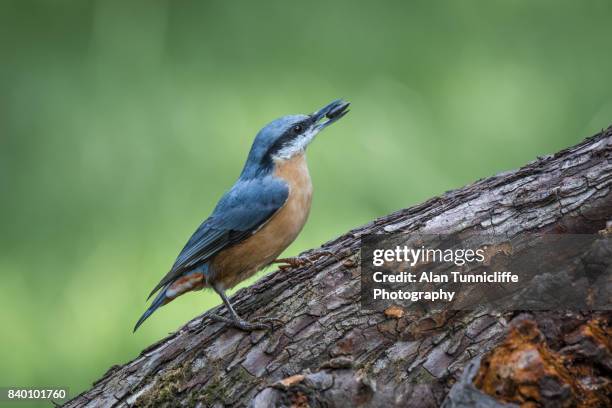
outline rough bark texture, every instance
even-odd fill
[[[383,313],[361,310],[360,301],[359,238],[365,234],[397,231],[426,233],[472,231],[515,234],[519,232],[594,233],[605,229],[612,216],[612,127],[572,148],[539,159],[518,170],[502,173],[376,220],[303,255],[326,251],[313,265],[270,274],[252,286],[239,291],[232,299],[239,313],[244,317],[273,316],[284,321],[272,332],[245,333],[211,321],[207,313],[195,319],[170,336],[144,350],[140,356],[125,365],[113,367],[87,391],[65,404],[69,407],[162,406],[250,406],[257,407],[280,406],[310,407],[327,406],[501,407],[514,406],[610,406],[610,375],[612,371],[610,312],[526,312],[522,313],[446,312],[419,316],[392,308]]]

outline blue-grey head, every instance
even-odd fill
[[[273,121],[260,130],[255,139],[252,146],[244,168],[241,177],[251,177],[263,172],[271,170],[276,163],[290,159],[297,155],[302,154],[319,132],[348,113],[349,102],[338,99],[309,115],[290,115],[282,117]]]

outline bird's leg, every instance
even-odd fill
[[[316,252],[308,256],[299,257],[279,258],[271,262],[280,264],[279,269],[283,271],[308,265],[313,265],[316,260],[324,256],[328,255],[335,256],[335,254],[329,251],[319,251],[321,252]]]
[[[236,312],[230,302],[224,290],[213,284],[213,288],[218,295],[222,298],[223,302],[230,314],[231,318],[215,315],[214,314],[210,316],[213,320],[226,323],[226,324],[244,331],[265,330],[269,330],[273,328],[272,322],[276,321],[280,321],[280,319],[270,318],[260,318],[253,322],[249,322],[241,318]]]

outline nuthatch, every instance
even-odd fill
[[[267,329],[266,318],[251,322],[243,320],[233,308],[225,292],[270,264],[293,242],[306,222],[311,204],[312,186],[305,157],[305,150],[319,132],[345,115],[350,104],[341,100],[336,100],[311,115],[291,115],[280,118],[266,125],[256,136],[241,174],[231,189],[220,199],[211,216],[202,223],[191,237],[177,258],[171,269],[152,291],[149,297],[159,291],[150,306],[135,325],[134,331],[158,308],[187,292],[211,287],[220,296],[232,319],[219,316],[213,317],[242,330]]]

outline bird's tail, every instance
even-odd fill
[[[159,292],[149,307],[138,320],[133,330],[134,333],[144,321],[159,308],[170,301],[166,295],[167,288],[173,283],[169,283]]]
[[[147,310],[145,311],[136,324],[133,330],[135,332],[144,321],[160,307],[168,303],[177,297],[189,291],[202,289],[205,285],[204,274],[200,271],[193,271],[180,276],[163,286]]]

